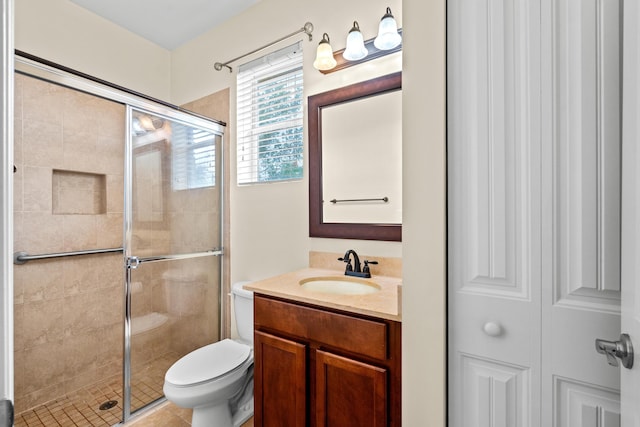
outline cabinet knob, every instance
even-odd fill
[[[484,324],[483,329],[486,335],[493,337],[498,337],[498,336],[502,335],[503,330],[502,326],[498,323],[497,322],[489,321]]]

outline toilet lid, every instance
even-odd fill
[[[202,347],[184,356],[170,367],[165,376],[165,381],[177,386],[187,386],[209,381],[226,374],[239,366],[249,358],[251,350],[249,346],[229,339],[224,340]]]

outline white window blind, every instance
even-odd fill
[[[293,45],[240,66],[237,78],[237,131],[238,135],[237,152],[237,179],[239,184],[244,184],[302,179],[303,175],[303,78],[302,43]]]
[[[216,152],[217,142],[220,142],[220,137],[210,131],[164,117],[141,111],[133,110],[132,128],[134,140],[133,144],[139,155],[152,151],[156,151],[161,154],[159,164],[153,166],[161,172],[170,166],[172,190],[193,189],[216,186]],[[165,145],[170,148],[170,156],[164,149]],[[156,148],[160,142],[163,149]],[[165,161],[171,163],[165,165]]]
[[[172,151],[172,190],[180,190],[201,188],[215,186],[215,141],[216,135],[208,131],[176,123],[172,123],[171,147]]]

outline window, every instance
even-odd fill
[[[240,65],[237,80],[237,119],[238,127],[237,178],[239,184],[244,184],[303,179],[303,78],[302,45],[298,43],[241,66]]]

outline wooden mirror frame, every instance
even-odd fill
[[[402,224],[364,223],[324,223],[323,218],[322,155],[322,114],[323,108],[401,89],[402,85],[401,81],[402,73],[398,72],[314,95],[308,97],[309,157],[309,237],[315,237],[391,241],[402,241]]]

